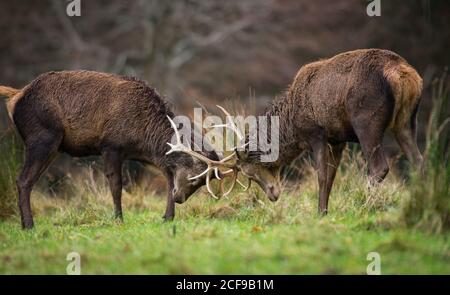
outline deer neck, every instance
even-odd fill
[[[271,122],[270,117],[273,116],[277,116],[279,121],[279,157],[275,164],[279,166],[289,165],[294,159],[298,157],[307,146],[303,136],[302,135],[303,128],[298,119],[302,117],[300,113],[301,111],[297,104],[286,94],[275,99],[270,106],[266,109],[265,114],[268,118],[268,122]]]

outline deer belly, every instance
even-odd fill
[[[64,135],[60,150],[69,154],[73,156],[83,156],[96,155],[100,153],[100,137],[98,133],[91,129],[87,128],[83,129],[66,129]]]
[[[351,124],[350,121],[346,120],[335,120],[337,121],[326,122],[328,123],[326,129],[329,142],[334,143],[341,143],[349,141],[353,141],[356,137],[355,133]]]

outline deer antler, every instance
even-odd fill
[[[233,122],[232,117],[228,111],[220,105],[216,105],[226,116],[226,124],[213,125],[212,127],[224,127],[229,129],[233,131],[236,135],[238,139],[239,143],[241,143],[244,138],[244,137],[238,126]],[[247,179],[248,183],[246,187],[237,177],[237,171],[235,177],[233,177],[233,182],[230,189],[227,192],[224,196],[228,195],[233,189],[235,186],[236,181],[246,192],[250,187],[251,185],[251,179]],[[237,159],[237,151],[238,147],[236,145],[233,150],[233,153],[229,156],[235,156]],[[247,146],[249,143],[244,143],[244,144],[239,147],[239,148],[243,148]]]
[[[226,115],[226,119],[227,123],[226,124],[214,125],[211,127],[225,127],[230,129],[235,133],[238,138],[239,142],[241,142],[244,138],[244,137],[241,132],[237,125],[233,122],[232,117],[224,108],[219,105],[215,105]]]
[[[236,155],[232,154],[218,161],[212,160],[205,156],[192,150],[191,148],[182,144],[180,135],[177,127],[174,121],[168,116],[167,117],[175,133],[176,140],[176,144],[167,143],[171,149],[165,154],[170,154],[174,152],[183,152],[192,156],[202,161],[207,164],[207,168],[201,173],[195,176],[189,178],[189,180],[193,180],[202,177],[206,175],[206,186],[208,191],[213,198],[219,199],[212,190],[210,186],[211,175],[213,171],[216,178],[222,181],[220,175],[224,176],[229,174],[233,172],[233,174],[237,174],[235,164],[229,162],[234,159]],[[218,169],[222,167],[229,168],[229,170],[222,172]]]
[[[221,185],[220,185],[223,197],[227,197],[230,192],[234,189],[236,182],[246,191],[250,188],[251,182],[249,178],[247,187],[237,178],[238,172],[236,167],[236,163],[230,163],[237,158],[237,147],[235,146],[232,153],[219,161],[212,160],[201,154],[194,151],[189,147],[186,146],[181,143],[181,137],[176,125],[171,118],[167,116],[175,133],[176,139],[176,144],[166,143],[172,148],[165,154],[169,154],[177,151],[186,153],[202,161],[207,164],[207,168],[201,173],[195,176],[189,178],[189,180],[197,179],[206,175],[206,184],[207,190],[212,197],[216,199],[219,199],[212,190],[210,186],[211,174],[214,173],[215,177],[221,181]],[[233,122],[232,117],[224,108],[219,105],[216,106],[226,115],[226,124],[214,125],[211,127],[224,127],[232,130],[238,139],[239,143],[244,139],[244,137],[236,124]],[[223,193],[224,185],[223,179],[221,179],[221,175],[224,176],[231,174],[232,172],[232,183],[230,189]],[[221,167],[229,168],[229,170],[223,172],[219,171]],[[241,148],[245,147],[248,143],[239,147]]]

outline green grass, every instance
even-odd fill
[[[81,273],[86,274],[365,274],[369,262],[366,258],[371,251],[381,254],[381,274],[450,274],[450,166],[448,105],[450,101],[448,88],[444,87],[445,75],[437,84],[433,96],[433,108],[427,130],[424,174],[413,173],[406,182],[393,168],[385,181],[379,186],[368,186],[365,163],[358,151],[346,149],[330,198],[330,214],[322,218],[317,215],[317,186],[316,175],[308,163],[300,163],[302,168],[294,167],[286,172],[290,175],[302,175],[300,182],[289,181],[279,201],[271,204],[255,186],[248,192],[236,192],[228,199],[213,201],[202,191],[178,207],[175,222],[163,223],[165,200],[135,185],[135,192],[124,192],[125,224],[112,220],[112,202],[106,180],[95,166],[78,175],[69,175],[56,184],[57,197],[35,190],[31,196],[36,228],[28,231],[21,230],[15,202],[14,176],[18,167],[18,153],[13,136],[0,143],[0,207],[0,274],[66,274],[67,254],[74,251],[81,255]]]
[[[257,189],[248,193],[238,192],[228,200],[215,201],[202,194],[177,207],[177,216],[174,222],[164,223],[161,218],[165,203],[162,198],[147,196],[141,192],[125,193],[125,223],[121,224],[112,220],[112,209],[103,178],[97,181],[98,190],[89,189],[90,183],[86,183],[82,196],[65,200],[57,200],[35,193],[33,199],[37,227],[30,231],[22,231],[17,217],[0,222],[0,274],[65,274],[67,265],[66,255],[74,250],[81,255],[82,274],[337,274],[365,274],[368,263],[366,259],[368,253],[374,251],[381,254],[381,270],[383,274],[450,274],[450,240],[448,235],[430,235],[398,224],[399,203],[406,193],[404,186],[393,177],[387,179],[386,184],[377,188],[355,188],[356,183],[364,184],[364,176],[350,175],[343,166],[331,197],[331,214],[321,219],[316,213],[317,203],[315,177],[309,176],[301,184],[303,190],[287,191],[277,203],[269,203]],[[375,196],[381,196],[382,204],[369,200]]]

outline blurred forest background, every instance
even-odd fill
[[[393,50],[408,60],[424,78],[425,88],[420,117],[421,134],[418,140],[423,141],[423,131],[429,108],[430,84],[450,63],[450,0],[381,0],[381,17],[370,17],[365,13],[368,1],[360,0],[230,0],[226,1],[184,0],[165,1],[161,0],[81,0],[81,16],[67,17],[66,11],[67,0],[0,1],[0,84],[21,88],[41,73],[56,70],[85,69],[131,75],[146,80],[171,102],[179,113],[191,113],[196,101],[212,110],[214,105],[225,100],[236,100],[259,111],[276,95],[287,87],[300,67],[304,64],[350,50],[375,47]],[[52,166],[50,174],[61,175],[77,166],[80,160],[72,160],[62,157]],[[3,102],[0,106],[0,133],[9,127]],[[390,152],[395,153],[397,148],[393,143]]]

